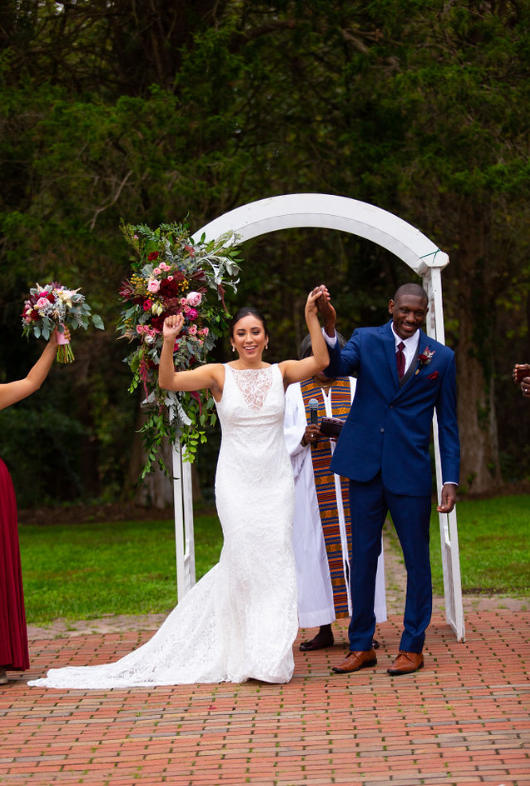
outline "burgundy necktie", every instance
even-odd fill
[[[398,376],[401,380],[405,371],[405,356],[403,351],[405,347],[404,343],[401,341],[398,345],[396,355]]]

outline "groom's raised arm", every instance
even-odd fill
[[[330,363],[323,373],[329,377],[350,375],[358,366],[359,349],[358,344],[358,336],[355,332],[341,351],[336,334],[336,312],[331,302],[328,290],[325,288],[322,295],[317,302],[318,308],[321,314],[323,323],[323,334],[328,346],[330,358]]]

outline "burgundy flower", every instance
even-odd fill
[[[122,282],[120,287],[119,292],[120,297],[124,300],[129,300],[133,296],[134,292],[134,288],[130,281],[126,280]]]
[[[148,256],[148,261],[153,261],[159,257],[159,252],[155,251],[156,252],[151,252]]]
[[[152,308],[153,302],[150,300],[148,299],[143,302],[143,310],[146,311],[150,310]]]
[[[418,357],[419,362],[420,366],[427,365],[430,363],[432,358],[436,351],[430,350],[428,345]]]
[[[171,281],[166,278],[160,280],[160,293],[167,297],[176,297],[179,292],[179,283],[176,279],[176,276]]]
[[[190,308],[187,314],[188,319],[191,321],[196,320],[198,316],[198,312],[195,308]]]
[[[150,320],[150,324],[152,328],[160,332],[161,332],[163,328],[163,324],[166,317],[169,316],[168,312],[164,312],[162,315],[156,316]]]

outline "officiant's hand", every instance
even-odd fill
[[[184,323],[184,318],[182,314],[168,316],[164,321],[163,328],[163,334],[164,340],[170,340],[174,341],[181,331]]]
[[[305,446],[317,443],[318,439],[324,436],[316,424],[307,424],[304,434],[301,441],[302,446]]]

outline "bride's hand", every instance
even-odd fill
[[[317,301],[323,295],[324,286],[322,285],[315,288],[310,292],[305,305],[305,311],[306,317],[310,315],[318,315]]]
[[[163,334],[164,340],[175,340],[181,331],[184,323],[184,318],[182,314],[168,316],[164,321],[163,328]]]

